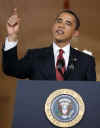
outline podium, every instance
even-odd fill
[[[47,118],[45,112],[45,104],[49,95],[56,90],[63,89],[69,89],[73,90],[79,94],[82,98],[84,102],[85,106],[85,112],[80,122],[74,126],[71,127],[74,128],[99,128],[100,126],[100,82],[78,82],[72,81],[74,82],[66,81],[62,82],[50,81],[39,81],[23,80],[19,80],[17,83],[16,96],[14,108],[14,115],[12,128],[58,128],[58,126],[53,125]]]

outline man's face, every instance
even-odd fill
[[[53,33],[53,37],[54,41],[61,42],[65,42],[71,40],[76,30],[75,29],[76,25],[75,18],[74,16],[68,13],[63,13],[59,15],[56,20],[53,26],[52,33]]]

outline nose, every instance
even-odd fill
[[[64,23],[59,23],[58,26],[58,28],[64,28],[64,26],[65,28]]]

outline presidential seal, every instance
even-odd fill
[[[85,110],[85,105],[82,98],[81,97],[78,93],[73,90],[69,89],[59,89],[61,90],[57,90],[51,93],[47,99],[47,100],[45,104],[45,113],[49,121],[54,125],[59,127],[66,128],[74,126],[81,120],[84,114]]]

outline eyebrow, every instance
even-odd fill
[[[62,18],[58,17],[57,16],[56,20],[62,20]]]
[[[71,24],[73,23],[69,20],[64,21]]]

